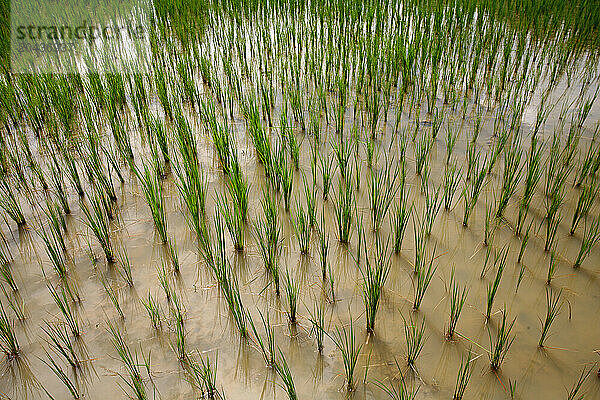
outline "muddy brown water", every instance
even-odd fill
[[[523,259],[525,274],[518,293],[514,293],[520,268],[516,261],[520,243],[512,228],[516,222],[522,185],[518,188],[495,232],[493,245],[497,250],[508,244],[510,251],[490,321],[485,320],[486,289],[495,272],[479,278],[487,250],[483,247],[485,199],[497,195],[501,182],[502,159],[490,174],[467,228],[461,226],[464,206],[458,189],[452,211],[439,210],[428,245],[428,252],[436,245],[436,272],[419,311],[412,312],[414,245],[412,220],[407,227],[401,253],[391,257],[391,268],[373,336],[366,335],[364,308],[360,288],[361,274],[352,256],[356,251],[358,233],[354,224],[351,242],[346,246],[337,241],[332,200],[321,200],[321,175],[311,177],[309,139],[298,130],[298,139],[302,139],[300,168],[317,186],[317,210],[324,218],[330,237],[330,258],[335,276],[335,304],[328,301],[320,277],[317,233],[313,230],[309,255],[301,255],[288,217],[280,201],[279,217],[283,228],[282,267],[290,270],[301,283],[298,325],[288,325],[284,295],[277,299],[272,289],[262,290],[269,281],[252,235],[247,231],[245,251],[236,253],[227,234],[228,254],[239,279],[243,302],[256,322],[260,321],[257,310],[269,310],[276,334],[276,342],[287,358],[300,399],[386,398],[372,382],[397,380],[396,358],[409,385],[419,388],[418,399],[451,399],[462,356],[471,348],[476,361],[465,398],[502,399],[509,397],[509,382],[516,382],[517,398],[564,398],[584,366],[600,360],[600,284],[598,277],[600,246],[596,246],[578,271],[571,268],[581,241],[582,225],[574,236],[567,234],[579,191],[568,184],[557,241],[559,265],[551,286],[563,290],[564,304],[543,350],[537,346],[545,305],[546,274],[550,255],[544,251],[543,210],[543,179],[538,186],[529,215],[534,217],[533,233]],[[174,337],[167,323],[161,333],[154,330],[140,301],[150,292],[160,300],[163,314],[169,309],[156,275],[166,251],[156,238],[150,213],[134,175],[124,169],[127,182],[118,188],[118,214],[112,225],[112,237],[118,248],[125,248],[131,261],[135,287],[125,286],[114,266],[107,265],[96,242],[84,226],[76,196],[71,196],[72,215],[67,217],[70,273],[83,298],[78,308],[84,332],[77,345],[86,351],[88,362],[77,380],[90,399],[123,398],[126,385],[118,375],[124,373],[105,327],[108,319],[123,329],[132,350],[149,355],[156,396],[165,399],[190,399],[198,396],[187,382],[170,344]],[[276,376],[250,341],[241,340],[213,277],[198,255],[196,239],[189,229],[172,173],[163,182],[169,235],[175,239],[182,269],[172,282],[184,304],[187,347],[217,360],[217,384],[229,399],[259,399],[286,398]],[[11,398],[44,398],[40,383],[57,398],[67,398],[69,394],[43,362],[45,343],[41,322],[62,319],[48,291],[41,265],[52,281],[51,268],[42,243],[32,228],[19,231],[11,224],[4,228],[14,260],[13,265],[28,318],[16,326],[24,357],[11,368],[4,366],[0,390]],[[362,344],[355,378],[358,383],[355,393],[345,393],[341,354],[327,336],[323,355],[318,354],[307,317],[313,301],[326,302],[326,329],[331,332],[335,326],[347,326],[352,316],[358,342]],[[258,200],[267,181],[241,119],[235,123],[241,165],[250,183],[250,221],[262,213]],[[512,332],[516,338],[499,372],[490,371],[488,328],[494,336],[504,304],[516,321]],[[224,192],[224,179],[211,142],[196,125],[192,124],[198,137],[199,153],[209,185],[208,216],[214,217],[216,191]],[[458,336],[450,342],[444,336],[449,314],[448,284],[453,266],[458,282],[470,289],[457,329]],[[403,318],[412,315],[425,321],[425,345],[413,370],[407,366]],[[425,207],[419,176],[415,175],[413,148],[410,142],[407,148],[407,193],[420,217]],[[430,182],[441,185],[446,153],[444,126],[431,153]],[[356,195],[358,211],[370,227],[366,165],[361,147],[361,185]],[[395,145],[390,146],[393,109],[385,133],[378,136],[378,169],[395,153]],[[126,320],[120,321],[98,278],[101,273],[117,291]],[[467,134],[472,127],[471,117],[467,117],[452,158],[460,165],[464,165]],[[587,399],[600,399],[600,383],[594,371],[584,386]],[[479,139],[480,149],[487,150],[493,127],[493,114],[489,112]],[[295,172],[293,195],[304,202],[300,174]],[[546,139],[551,133],[558,113],[552,112],[544,129]],[[86,252],[88,239],[99,259],[95,267]],[[378,235],[391,238],[388,214]],[[525,149],[534,119],[523,124]],[[584,153],[592,131],[586,127],[580,146]],[[372,255],[375,235],[367,228],[367,245]],[[333,156],[332,149],[324,142],[319,150]],[[323,136],[333,137],[332,127],[322,127]],[[337,193],[338,170],[333,177],[332,192]],[[462,119],[447,111],[448,116],[459,125]],[[595,104],[590,119],[600,115]],[[599,213],[597,200],[590,217]],[[402,125],[414,123],[403,115]],[[347,125],[353,123],[348,112]]]

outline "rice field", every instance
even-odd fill
[[[527,0],[519,3],[484,0],[427,1],[210,1],[154,0],[148,18],[148,71],[133,65],[119,71],[66,73],[13,73],[7,60],[2,61],[0,124],[0,398],[17,399],[285,399],[600,399],[600,101],[600,10],[594,2]]]

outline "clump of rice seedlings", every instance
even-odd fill
[[[587,152],[584,158],[584,160],[581,164],[581,168],[576,178],[575,183],[575,187],[580,187],[586,179],[586,178],[594,176],[597,171],[597,163],[596,161],[598,152],[600,150],[596,143],[597,138],[600,131],[600,125],[597,124],[590,144]]]
[[[0,181],[0,187],[2,191],[2,196],[0,196],[0,206],[13,221],[20,227],[24,226],[26,222],[18,197],[14,193],[7,181],[7,179],[4,175]]]
[[[505,247],[497,256],[495,256],[494,264],[497,268],[497,271],[494,280],[488,284],[486,296],[487,300],[486,307],[486,320],[489,320],[491,313],[492,308],[502,276],[505,266],[509,248]]]
[[[531,145],[526,164],[525,187],[523,195],[519,203],[519,212],[516,230],[516,234],[520,236],[535,190],[541,178],[542,173],[541,162],[541,156],[542,146],[538,146],[538,140],[534,135],[531,141]]]
[[[418,310],[426,292],[429,285],[438,267],[433,267],[433,262],[435,259],[435,246],[427,266],[427,268],[425,263],[419,267],[416,271],[416,277],[413,278],[413,284],[415,293],[414,297],[413,308],[414,310]]]
[[[331,185],[331,181],[332,175],[334,171],[333,166],[333,159],[326,155],[324,155],[321,152],[319,156],[320,161],[322,181],[323,199],[326,200],[328,199],[329,192]]]
[[[373,231],[378,232],[385,217],[394,198],[395,194],[398,189],[395,184],[399,171],[397,167],[395,169],[393,173],[391,170],[391,164],[386,162],[386,167],[379,172],[373,169],[370,170],[369,189],[369,202],[371,210],[372,222]],[[359,172],[357,170],[357,176],[360,176]]]
[[[331,146],[333,147],[335,156],[337,163],[337,167],[339,170],[342,178],[346,179],[348,175],[349,161],[351,154],[351,145],[349,140],[340,139],[338,143],[332,141]]]
[[[418,317],[413,319],[412,314],[408,321],[402,316],[404,323],[404,330],[407,348],[407,354],[406,359],[409,366],[413,367],[424,346],[425,339],[424,334],[425,328],[424,324],[426,319],[422,318],[420,326],[416,320]]]
[[[219,391],[216,385],[216,379],[218,359],[218,354],[214,361],[214,369],[212,366],[208,355],[205,359],[198,351],[200,362],[197,361],[196,357],[188,356],[185,367],[187,372],[190,383],[198,388],[203,392],[203,396],[211,400],[218,399],[225,399],[224,395]]]
[[[143,356],[143,362],[140,362],[137,351],[132,352],[126,342],[119,328],[115,326],[109,320],[107,330],[111,336],[111,340],[116,351],[126,371],[126,375],[118,374],[133,393],[133,398],[141,399],[149,399],[143,377],[142,376],[143,367],[150,376],[150,361]]]
[[[287,126],[287,121],[285,116],[285,112],[281,114],[281,122],[282,136],[284,139],[286,144],[286,148],[289,150],[290,158],[295,169],[298,170],[299,166],[300,145],[297,140],[292,128]]]
[[[456,164],[447,164],[445,169],[443,181],[443,185],[444,207],[446,211],[450,210],[452,206],[452,202],[460,181],[461,175],[461,169],[457,168]]]
[[[49,360],[49,362],[43,359],[40,359],[45,365],[49,367],[52,371],[59,379],[65,386],[71,395],[73,399],[80,399],[84,398],[84,395],[79,388],[77,383],[72,380],[65,372],[62,367],[58,365],[54,359],[46,352],[46,355]],[[52,400],[54,398],[47,392],[46,392]]]
[[[110,230],[108,218],[105,213],[105,209],[99,196],[95,195],[89,199],[91,206],[91,210],[85,201],[81,201],[80,205],[85,217],[84,221],[96,237],[100,244],[104,252],[107,262],[112,263],[114,260],[114,255],[110,237]]]
[[[511,322],[507,322],[507,312],[505,307],[502,313],[502,322],[498,325],[496,337],[492,339],[490,328],[488,325],[488,333],[491,349],[489,353],[490,365],[493,370],[498,370],[502,363],[516,336],[510,337],[510,333],[516,320],[516,316]]]
[[[500,218],[502,217],[510,199],[515,191],[520,178],[521,170],[520,163],[521,157],[520,140],[515,138],[515,142],[511,148],[505,152],[504,161],[503,181],[496,213],[496,218]]]
[[[562,302],[560,302],[560,297],[562,293],[562,288],[555,296],[552,292],[551,289],[547,287],[546,290],[546,316],[543,321],[540,319],[542,325],[541,330],[541,335],[538,344],[539,348],[544,346],[544,342],[549,332],[551,326],[553,322],[559,313],[562,306]]]
[[[550,251],[551,248],[553,248],[555,242],[557,230],[560,223],[562,219],[561,213],[559,211],[558,215],[554,214],[552,215],[548,215],[545,219],[546,232],[546,236],[544,248],[544,251]]]
[[[463,191],[463,197],[465,201],[465,208],[463,220],[463,225],[468,227],[468,221],[470,217],[472,211],[478,199],[482,189],[486,175],[486,164],[485,159],[480,169],[475,169],[467,182],[465,182],[465,187]],[[471,184],[469,189],[468,184]],[[477,165],[479,164],[477,161]]]
[[[58,146],[60,152],[62,156],[63,162],[67,172],[67,177],[70,182],[72,186],[80,197],[83,197],[85,193],[82,185],[81,180],[75,159],[73,157],[65,146],[59,143]]]
[[[19,290],[18,286],[15,281],[10,263],[8,261],[2,260],[0,263],[0,279],[10,287],[10,289],[16,292]]]
[[[188,359],[188,355],[186,349],[186,335],[185,331],[183,311],[177,296],[173,296],[173,300],[172,302],[174,306],[171,309],[171,313],[174,321],[175,341],[174,345],[171,341],[171,347],[174,351],[180,363],[185,364]]]
[[[58,163],[54,154],[52,156],[52,161],[50,164],[52,181],[55,189],[56,194],[63,208],[64,213],[68,215],[71,211],[68,200],[68,196],[64,185],[63,174]]]
[[[317,350],[321,355],[324,347],[323,341],[324,337],[324,318],[325,314],[324,303],[315,300],[313,303],[314,310],[313,308],[312,312],[309,308],[309,320],[311,323],[311,334],[313,334],[317,343]]]
[[[136,173],[142,184],[142,188],[153,218],[155,227],[163,244],[168,242],[167,229],[167,223],[161,185],[159,178],[145,163],[143,173],[142,173],[136,169]]]
[[[293,177],[294,173],[292,168],[288,166],[287,160],[284,154],[282,152],[281,155],[278,170],[279,170],[281,183],[284,200],[285,210],[289,212],[290,206],[291,194],[293,186]]]
[[[280,348],[279,351],[279,360],[275,364],[275,370],[280,378],[283,382],[282,387],[286,392],[290,400],[297,400],[297,396],[295,387],[292,375],[284,355]]]
[[[264,218],[259,218],[255,224],[253,232],[259,247],[259,251],[265,267],[267,271],[271,274],[275,287],[276,296],[280,294],[279,273],[279,262],[278,262],[280,250],[279,243],[280,228],[277,221],[277,211],[275,202],[268,189],[263,192],[263,197],[260,202],[263,208]]]
[[[574,235],[576,229],[581,220],[585,218],[588,214],[597,196],[597,190],[593,182],[589,185],[585,186],[581,192],[577,202],[572,221],[570,231],[570,235]]]
[[[350,237],[352,232],[351,228],[352,220],[352,202],[353,198],[352,185],[350,180],[340,179],[339,181],[338,194],[335,199],[334,208],[338,231],[338,238],[341,243],[345,244],[349,243]]]
[[[529,225],[524,235],[521,240],[521,246],[520,244],[519,254],[517,259],[517,263],[521,263],[525,250],[529,240],[530,231],[533,224],[533,220],[532,220]]]
[[[315,194],[316,185],[313,185],[311,188],[309,183],[304,174],[302,174],[303,178],[304,190],[304,194],[306,198],[307,206],[307,213],[311,228],[316,226],[317,221],[316,220],[316,192]]]
[[[284,276],[284,287],[288,304],[288,319],[291,324],[296,324],[296,319],[297,303],[300,290],[300,286],[296,279],[290,274],[289,270],[286,269]]]
[[[230,265],[229,262],[218,261],[221,265],[215,269],[217,269],[217,278],[222,292],[227,302],[229,310],[240,333],[243,338],[246,338],[248,333],[247,324],[248,316],[241,299],[237,278]]]
[[[243,175],[242,171],[239,164],[237,154],[237,150],[235,147],[232,151],[232,165],[230,174],[228,176],[227,186],[232,199],[241,216],[243,221],[245,222],[247,218],[249,188],[247,180]]]
[[[335,304],[335,277],[331,264],[328,264],[328,275],[327,279],[329,283],[331,296],[331,302]]]
[[[129,259],[127,251],[124,249],[121,253],[119,258],[120,260],[119,264],[120,268],[119,269],[119,273],[122,278],[129,287],[133,287],[134,285],[133,277],[132,275],[130,259]]]
[[[291,216],[292,224],[294,228],[294,232],[297,239],[301,254],[308,254],[311,234],[310,224],[309,217],[305,213],[303,208],[299,200],[297,200],[296,210],[296,216]]]
[[[160,330],[162,326],[161,313],[161,309],[160,305],[156,299],[155,300],[149,292],[146,300],[141,300],[143,306],[146,310],[150,319],[153,329]]]
[[[350,318],[349,329],[344,326],[340,329],[337,325],[335,328],[335,332],[331,334],[325,332],[329,338],[333,341],[335,345],[341,352],[344,366],[345,380],[346,389],[351,392],[355,389],[355,385],[354,378],[356,366],[360,352],[362,348],[362,344],[358,344],[356,341],[352,318]]]
[[[472,352],[470,348],[468,353],[465,357],[461,358],[461,363],[458,374],[455,388],[453,398],[453,400],[462,400],[463,396],[472,374],[472,365],[473,359],[471,359]]]
[[[493,199],[489,202],[486,201],[486,209],[484,227],[484,245],[489,246],[492,242],[496,227],[496,222],[498,221],[494,217],[494,201]]]
[[[456,144],[457,139],[460,135],[460,128],[454,130],[451,123],[449,119],[447,123],[446,140],[446,157],[445,166],[449,165],[452,154]]]
[[[69,335],[68,328],[62,324],[51,324],[45,321],[45,325],[41,328],[48,338],[47,341],[53,352],[63,357],[73,369],[77,369],[81,367],[83,362],[75,350],[71,339]]]
[[[7,315],[4,309],[4,307],[0,302],[0,347],[3,353],[4,353],[8,360],[12,360],[16,359],[19,355],[20,348],[16,334],[14,324]]]
[[[171,289],[169,274],[167,270],[167,267],[163,261],[160,268],[157,267],[158,281],[165,294],[165,297],[168,302],[171,302],[172,298],[175,296],[172,287]]]
[[[547,273],[547,277],[546,284],[549,286],[554,275],[558,266],[558,259],[555,254],[555,251],[552,251],[551,254],[549,265]]]
[[[363,280],[362,289],[366,315],[366,328],[368,333],[373,333],[375,326],[375,319],[386,280],[390,271],[390,258],[387,254],[387,243],[385,247],[380,247],[373,265],[369,260],[368,254],[365,255],[366,263],[365,267],[360,269]]]
[[[425,224],[425,220],[420,221],[416,215],[413,219],[413,228],[415,247],[415,251],[414,274],[418,273],[424,265],[424,261],[427,241],[426,228]]]
[[[375,385],[391,398],[393,400],[415,400],[418,390],[408,386],[404,377],[402,373],[401,368],[396,359],[395,362],[400,378],[398,385],[396,386],[392,383],[387,384],[379,380],[374,381]]]
[[[585,229],[581,244],[581,246],[574,264],[574,268],[579,268],[583,262],[585,258],[589,255],[593,247],[600,239],[600,216],[589,225],[585,227]]]
[[[48,283],[47,286],[50,293],[56,304],[64,317],[65,321],[71,332],[74,337],[78,337],[81,335],[81,331],[77,314],[76,310],[72,307],[67,296],[65,289],[61,285],[60,292]]]
[[[428,159],[433,142],[428,135],[421,135],[415,143],[415,150],[414,148],[416,167],[416,174],[420,176],[428,167]]]
[[[264,340],[259,334],[253,321],[250,317],[249,320],[250,326],[254,335],[254,342],[258,345],[267,366],[270,367],[275,367],[276,362],[275,341],[275,332],[273,327],[270,322],[269,312],[266,313],[266,319],[259,309],[259,314],[265,330],[265,336]]]
[[[468,294],[469,290],[467,286],[462,287],[462,291],[455,279],[454,266],[452,269],[450,281],[450,315],[448,327],[446,331],[446,338],[451,339],[454,335],[457,323],[461,313]]]
[[[426,184],[425,186],[425,209],[424,218],[425,232],[427,239],[430,236],[434,223],[439,211],[441,204],[441,200],[439,197],[441,190],[441,185],[436,189],[434,193],[430,190],[430,186]]]
[[[228,204],[227,200],[224,195],[219,195],[217,192],[217,202],[219,213],[224,219],[235,248],[238,252],[244,250],[245,236],[245,225],[242,213],[236,203],[233,204],[233,210]]]
[[[408,208],[404,199],[401,199],[400,203],[395,208],[394,212],[392,216],[392,225],[394,241],[394,252],[399,253],[401,249],[404,235],[408,222],[412,213],[413,207],[413,203]]]
[[[324,224],[323,217],[322,218],[321,227],[319,231],[319,250],[320,262],[323,282],[326,279],[327,267],[328,264],[327,259],[329,247],[329,234],[325,234],[324,230],[325,230]]]
[[[589,376],[592,372],[593,366],[589,368],[584,367],[578,379],[571,388],[568,393],[567,400],[581,400],[585,399],[585,394],[579,395],[582,386],[585,381]]]
[[[201,169],[200,170],[195,162],[190,163],[182,161],[183,168],[178,168],[178,164],[174,164],[177,179],[176,182],[179,192],[185,203],[188,213],[184,215],[189,226],[199,237],[201,235],[202,225],[204,222],[207,187],[207,184]]]
[[[105,279],[101,274],[99,278],[105,291],[113,305],[118,313],[121,319],[124,319],[125,317],[119,302],[118,299],[118,294],[112,287],[112,286],[107,283]]]

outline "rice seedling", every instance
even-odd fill
[[[408,321],[401,314],[404,324],[404,328],[407,350],[406,360],[408,365],[414,368],[415,363],[424,346],[425,340],[424,333],[425,329],[424,325],[425,321],[423,317],[419,326],[416,316],[413,320],[412,314]]]
[[[585,399],[585,394],[580,394],[581,389],[583,384],[592,372],[593,366],[588,369],[585,365],[581,373],[576,381],[568,392],[567,396],[567,400],[581,400]]]
[[[397,361],[398,360],[394,360],[400,377],[397,387],[391,382],[387,384],[380,380],[377,380],[373,383],[380,389],[389,397],[393,400],[414,400],[418,392],[418,388],[414,389],[412,385],[409,387],[402,373],[401,368]]]
[[[120,262],[119,263],[120,268],[119,269],[119,273],[122,278],[129,287],[133,287],[134,283],[131,268],[131,263],[127,252],[124,248],[119,257]]]
[[[562,293],[562,288],[555,296],[552,292],[551,289],[547,287],[546,290],[546,316],[543,321],[540,319],[542,325],[541,330],[541,335],[538,344],[539,348],[544,346],[544,342],[549,332],[551,326],[554,321],[558,315],[562,306],[562,302],[560,302],[560,297]]]
[[[311,323],[311,329],[310,333],[314,336],[317,343],[317,349],[320,355],[322,354],[324,346],[323,342],[325,329],[324,328],[325,324],[324,321],[325,313],[324,304],[320,302],[315,299],[313,302],[313,310],[308,309],[309,315],[309,320]]]
[[[387,254],[387,243],[386,246],[379,248],[373,266],[369,259],[368,253],[365,255],[366,263],[365,267],[360,269],[363,280],[362,284],[363,300],[365,306],[366,318],[366,328],[368,333],[373,333],[375,326],[375,320],[383,290],[386,281],[390,271],[390,258]]]
[[[307,205],[307,213],[311,228],[316,226],[317,223],[316,218],[316,185],[313,185],[311,188],[304,174],[302,174],[303,178],[304,190],[304,194],[306,199]]]
[[[336,283],[335,277],[331,264],[328,264],[328,275],[327,279],[329,283],[331,296],[331,302],[334,303],[336,302],[335,295],[335,281]]]
[[[352,202],[353,200],[352,185],[349,180],[346,181],[339,179],[338,193],[334,201],[334,209],[336,218],[338,234],[338,239],[341,243],[345,244],[349,243],[350,237],[352,232],[351,228],[352,220]]]
[[[434,223],[439,211],[441,204],[440,194],[442,189],[440,185],[433,193],[429,185],[425,184],[424,186],[425,190],[425,201],[424,220],[425,232],[427,239],[430,236]]]
[[[322,183],[323,199],[326,200],[328,199],[329,192],[331,185],[331,181],[332,175],[335,171],[333,167],[333,159],[326,155],[321,154],[320,152],[319,156],[321,171]]]
[[[460,135],[461,128],[455,129],[457,128],[453,127],[449,119],[447,123],[446,140],[446,158],[445,165],[448,166],[458,138]]]
[[[576,207],[574,212],[570,230],[570,235],[574,235],[576,229],[582,219],[586,218],[597,196],[597,190],[593,182],[591,184],[584,187],[579,196]]]
[[[53,352],[58,355],[62,356],[65,361],[74,369],[78,369],[82,366],[83,362],[74,347],[67,327],[62,324],[52,324],[46,321],[44,326],[41,328],[48,338],[47,342]]]
[[[446,330],[446,338],[449,339],[453,338],[457,323],[465,303],[469,290],[467,286],[462,286],[462,291],[455,279],[454,266],[452,269],[449,288],[450,290],[450,315],[449,322],[448,326]]]
[[[163,244],[168,242],[167,227],[167,221],[165,213],[165,208],[160,180],[156,174],[152,172],[151,168],[144,164],[143,169],[143,173],[136,169],[134,170],[142,184],[143,192],[151,212],[155,227]]]
[[[91,210],[85,201],[81,201],[80,204],[81,209],[84,214],[85,218],[84,222],[94,234],[99,242],[105,255],[107,262],[112,263],[114,260],[114,254],[110,237],[110,229],[108,220],[100,196],[96,195],[89,199],[91,206]]]
[[[279,348],[279,360],[275,364],[275,370],[280,378],[283,382],[282,386],[286,392],[290,400],[297,400],[297,395],[292,375],[287,362],[283,353]]]
[[[553,252],[552,250],[547,274],[546,285],[550,285],[551,281],[553,278],[555,273],[558,266],[558,259],[556,256],[554,250]]]
[[[186,336],[184,321],[184,317],[181,304],[180,303],[177,296],[173,296],[173,302],[174,307],[171,308],[171,315],[174,322],[175,340],[171,342],[171,347],[176,355],[178,359],[181,364],[186,364],[188,359],[188,354],[186,348],[187,341]]]
[[[497,219],[495,218],[494,211],[494,202],[493,198],[489,203],[486,198],[486,208],[484,228],[484,245],[487,246],[491,245],[496,228]]]
[[[470,191],[466,181],[465,183],[465,187],[463,191],[463,197],[465,201],[465,208],[463,220],[463,226],[468,226],[468,221],[475,205],[478,199],[482,189],[486,175],[486,163],[485,158],[483,164],[480,169],[478,167],[479,163],[477,162],[472,174],[469,178],[468,182],[470,183]]]
[[[267,366],[270,367],[275,367],[276,363],[275,340],[275,332],[270,322],[269,312],[267,310],[266,319],[259,310],[259,314],[265,330],[265,337],[264,339],[259,335],[253,320],[249,317],[250,326],[254,335],[254,342],[258,345]]]
[[[0,279],[10,287],[10,289],[16,292],[20,289],[19,288],[15,281],[10,263],[6,260],[5,260],[3,255],[0,255]],[[2,251],[0,249],[0,254]]]
[[[505,358],[507,353],[511,346],[516,336],[509,336],[516,320],[516,316],[511,322],[507,322],[507,312],[505,307],[502,314],[502,322],[498,325],[495,339],[492,339],[491,331],[488,325],[488,334],[490,342],[490,347],[491,349],[489,353],[490,365],[493,370],[498,370]]]
[[[341,177],[345,179],[348,177],[349,162],[351,154],[351,146],[348,141],[341,139],[340,138],[339,142],[333,142],[331,143],[337,163],[337,168],[339,169]]]
[[[345,380],[345,386],[348,392],[354,391],[355,385],[354,376],[359,354],[362,348],[362,344],[358,344],[356,341],[352,318],[350,318],[349,328],[336,326],[335,331],[331,334],[324,332],[334,343],[341,353],[344,366]]]
[[[205,358],[199,353],[200,362],[197,361],[195,357],[188,357],[186,364],[186,369],[188,373],[192,378],[193,384],[201,389],[205,397],[212,400],[225,398],[223,394],[218,389],[216,383],[216,379],[218,359],[218,353],[214,361],[214,369],[208,356]]]
[[[425,135],[421,135],[414,145],[415,147],[414,149],[416,165],[416,174],[420,176],[428,167],[428,160],[431,149],[433,145],[433,140],[431,140],[429,136]]]
[[[242,213],[241,212],[236,203],[234,203],[232,209],[228,204],[227,200],[224,195],[219,195],[217,192],[216,199],[220,216],[224,219],[235,248],[238,252],[244,250],[245,236],[245,225]]]
[[[532,199],[542,174],[541,161],[541,156],[542,146],[538,145],[539,141],[534,135],[531,140],[531,146],[526,163],[525,184],[524,192],[519,203],[519,211],[516,232],[517,236],[520,236],[522,231],[523,225],[527,216]]]
[[[399,171],[396,167],[392,173],[390,163],[386,163],[387,166],[379,172],[371,169],[369,177],[369,204],[371,209],[372,225],[374,231],[378,232],[398,189],[395,185]],[[357,176],[359,176],[359,172],[357,170]]]
[[[217,277],[221,290],[227,302],[229,310],[233,318],[234,322],[242,337],[246,338],[248,334],[247,322],[249,317],[243,305],[238,284],[237,278],[233,271],[229,262],[226,262],[217,269]]]
[[[510,199],[513,195],[519,182],[522,168],[522,166],[520,167],[521,154],[520,145],[520,140],[517,135],[512,146],[505,152],[504,161],[503,181],[496,213],[496,218],[501,218],[504,214],[506,208]]]
[[[14,194],[5,176],[0,179],[0,186],[3,194],[0,197],[0,206],[11,219],[20,227],[24,226],[26,222],[18,197]]]
[[[426,251],[427,238],[426,231],[425,220],[420,220],[416,216],[413,220],[413,228],[415,248],[415,259],[413,272],[416,274],[424,267]]]
[[[179,192],[186,206],[188,213],[184,215],[189,226],[199,237],[201,234],[202,226],[206,212],[206,202],[207,184],[201,169],[199,169],[197,163],[190,163],[183,161],[183,168],[177,167],[178,164],[174,164],[177,179],[176,182]]]
[[[298,242],[298,244],[301,254],[308,254],[310,242],[311,234],[310,221],[308,215],[306,215],[302,206],[299,200],[297,200],[296,210],[296,216],[291,216],[292,224],[294,228],[294,232]]]
[[[3,353],[4,353],[8,360],[14,360],[19,356],[20,348],[17,336],[15,331],[15,327],[14,322],[10,320],[5,311],[3,304],[0,303],[0,347]]]
[[[444,207],[447,212],[452,208],[452,204],[461,176],[461,169],[457,168],[456,164],[447,164],[445,168],[443,182],[443,187]]]
[[[558,215],[547,216],[545,221],[546,231],[546,236],[545,240],[544,251],[550,251],[550,249],[554,247],[555,240],[558,227],[562,219],[560,211]]]
[[[241,215],[241,219],[245,222],[247,220],[248,204],[249,186],[246,178],[244,177],[237,158],[237,150],[232,150],[232,161],[233,159],[231,172],[228,176],[227,186],[232,199],[235,205]]]
[[[590,253],[593,247],[600,239],[600,215],[590,224],[586,225],[579,252],[576,259],[574,263],[574,268],[579,268],[585,259]]]
[[[113,289],[111,285],[106,282],[105,278],[101,275],[100,274],[99,278],[104,289],[111,302],[115,308],[119,315],[121,319],[125,319],[125,317],[119,302],[118,297],[118,293]]]
[[[159,283],[165,294],[165,299],[166,297],[167,302],[171,302],[175,295],[170,283],[170,279],[167,267],[163,261],[160,268],[157,267],[157,271],[158,279]]]
[[[59,310],[64,317],[65,321],[71,332],[74,337],[78,337],[82,334],[77,313],[76,311],[70,303],[65,290],[64,287],[60,287],[60,291],[52,286],[51,284],[47,283],[47,286],[49,291]]]
[[[141,300],[143,306],[146,310],[150,319],[153,329],[160,330],[162,326],[161,309],[160,305],[156,299],[155,300],[149,292],[146,300]]]
[[[294,173],[292,167],[288,168],[286,157],[282,154],[280,160],[279,167],[282,190],[283,195],[284,199],[285,210],[289,212],[290,206],[291,194],[293,186],[293,177]]]
[[[43,363],[51,369],[51,370],[59,379],[65,386],[71,395],[73,399],[80,399],[84,397],[84,395],[79,388],[77,383],[72,380],[64,371],[62,367],[58,365],[54,359],[46,352],[46,355],[50,362],[45,361],[44,359],[40,359]],[[53,398],[48,392],[49,398]]]
[[[323,282],[326,278],[326,271],[328,263],[327,260],[329,245],[329,234],[325,234],[324,221],[322,216],[321,228],[319,231],[319,249],[320,263]]]
[[[396,206],[394,211],[392,215],[392,223],[394,242],[394,252],[399,253],[401,249],[405,231],[407,226],[414,207],[412,203],[408,208],[406,202],[401,200],[401,202]]]
[[[453,396],[453,400],[461,400],[464,396],[466,389],[471,377],[473,370],[472,365],[473,359],[471,358],[472,352],[470,348],[468,353],[465,357],[461,358],[461,365],[460,365],[455,388]]]
[[[494,280],[488,284],[486,296],[487,301],[486,306],[486,320],[489,320],[491,313],[492,308],[497,292],[502,276],[506,263],[506,259],[510,248],[506,247],[495,256],[494,265],[497,269],[497,271]]]
[[[432,253],[426,268],[426,262],[416,270],[416,276],[413,280],[414,292],[415,292],[413,306],[413,310],[418,310],[433,276],[437,270],[437,266],[433,268],[433,262],[435,259],[435,246]]]
[[[290,274],[289,270],[286,269],[284,276],[284,287],[288,304],[288,319],[291,324],[296,324],[296,319],[297,303],[300,290],[300,286],[296,279]]]

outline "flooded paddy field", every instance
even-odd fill
[[[527,28],[519,18],[539,18],[542,11],[494,7],[479,1],[438,2],[300,3],[218,2],[197,8],[190,4],[154,2],[149,25],[149,72],[136,69],[106,72],[5,74],[1,83],[1,231],[0,396],[8,398],[263,399],[530,399],[535,398],[600,399],[600,245],[600,171],[598,35],[588,8],[558,4],[555,18]]]

